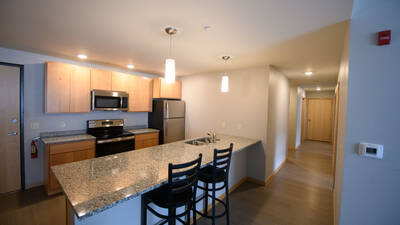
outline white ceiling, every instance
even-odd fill
[[[124,67],[130,63],[134,63],[137,71],[159,74],[163,74],[164,61],[168,54],[169,38],[162,30],[171,24],[180,30],[173,40],[173,56],[176,60],[177,75],[182,75],[225,70],[220,56],[227,54],[233,57],[227,66],[227,70],[270,64],[276,66],[291,79],[300,84],[317,82],[328,83],[336,80],[343,43],[344,31],[351,14],[353,0],[305,0],[301,1],[285,0],[173,0],[37,0],[1,0],[0,5],[0,46],[37,52],[66,57],[75,57],[77,53],[86,53],[91,61]],[[304,72],[310,68],[316,73],[310,78],[304,79]],[[212,27],[207,32],[202,28],[207,25]]]

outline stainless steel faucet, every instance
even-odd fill
[[[215,132],[210,133],[212,132],[208,132],[207,135],[210,136],[210,139],[212,143],[216,143],[217,139],[216,134]]]

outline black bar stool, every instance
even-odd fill
[[[167,223],[170,225],[175,225],[177,220],[185,225],[190,225],[190,213],[192,209],[195,216],[196,209],[195,205],[199,171],[201,166],[202,154],[200,154],[198,158],[190,162],[173,165],[171,162],[168,167],[168,183],[156,189],[142,195],[141,210],[141,225],[146,225],[147,221],[147,209],[156,216],[165,220],[157,224],[161,225]],[[160,207],[168,209],[168,215],[164,215],[159,213],[149,206],[150,202]],[[184,212],[177,214],[175,209],[185,206]],[[194,218],[193,224],[196,225],[196,218]],[[185,221],[179,218],[185,216]]]
[[[229,148],[219,150],[214,148],[214,157],[212,165],[206,166],[200,170],[199,179],[201,181],[204,183],[204,187],[197,186],[205,192],[200,198],[196,200],[196,203],[204,199],[204,213],[197,211],[196,212],[202,216],[208,218],[212,220],[212,225],[215,225],[215,220],[226,215],[226,224],[229,225],[230,224],[229,211],[229,191],[228,178],[232,152],[233,144],[231,143]],[[216,201],[225,206],[225,210],[222,214],[216,215],[215,209],[215,205]],[[225,188],[226,197],[225,202],[220,199],[216,198],[216,191],[224,189]],[[212,203],[212,214],[210,217],[207,212],[208,208],[208,197],[211,197]],[[222,183],[222,186],[216,187],[216,183]],[[209,186],[210,182],[212,184],[212,188],[210,190]],[[212,195],[208,194],[211,190]]]

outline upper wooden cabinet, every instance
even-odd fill
[[[132,112],[151,112],[152,110],[152,93],[153,83],[152,79],[139,76],[136,76],[133,75],[129,76],[129,85],[128,89],[129,95],[129,111]]]
[[[153,83],[152,79],[133,75],[96,69],[92,69],[85,67],[55,62],[46,62],[45,87],[45,113],[81,113],[90,112],[91,100],[90,91],[94,89],[101,90],[123,91],[129,93],[129,112],[148,112],[152,111]],[[170,86],[166,89],[162,89],[163,93],[167,91],[168,98],[174,98]],[[180,97],[180,84],[179,86],[179,99]]]
[[[182,85],[181,81],[180,80],[176,80],[175,82],[170,84],[165,81],[165,79],[161,78],[155,78],[157,79],[153,79],[153,98],[158,98],[177,99],[181,99]]]
[[[67,113],[71,112],[76,113],[90,112],[90,68],[55,62],[46,62],[45,89],[45,113]]]
[[[45,113],[68,113],[70,104],[70,77],[72,69],[72,65],[54,62],[47,62],[45,66],[46,73],[45,76]]]
[[[98,69],[91,69],[90,72],[91,73],[90,88],[91,90],[95,89],[100,90],[111,90],[112,78],[112,73],[113,72],[104,70]]]
[[[72,66],[72,69],[70,79],[70,112],[90,112],[90,77],[91,79],[90,73],[90,69],[86,67],[76,66]]]
[[[112,83],[111,81],[112,86],[111,90],[114,91],[121,91],[128,92],[129,82],[130,76],[132,75],[116,72],[112,72]]]

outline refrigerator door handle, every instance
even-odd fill
[[[164,121],[165,135],[166,136],[168,136],[168,129],[167,122],[165,119]]]
[[[167,100],[166,105],[166,118],[169,118],[169,105]]]

